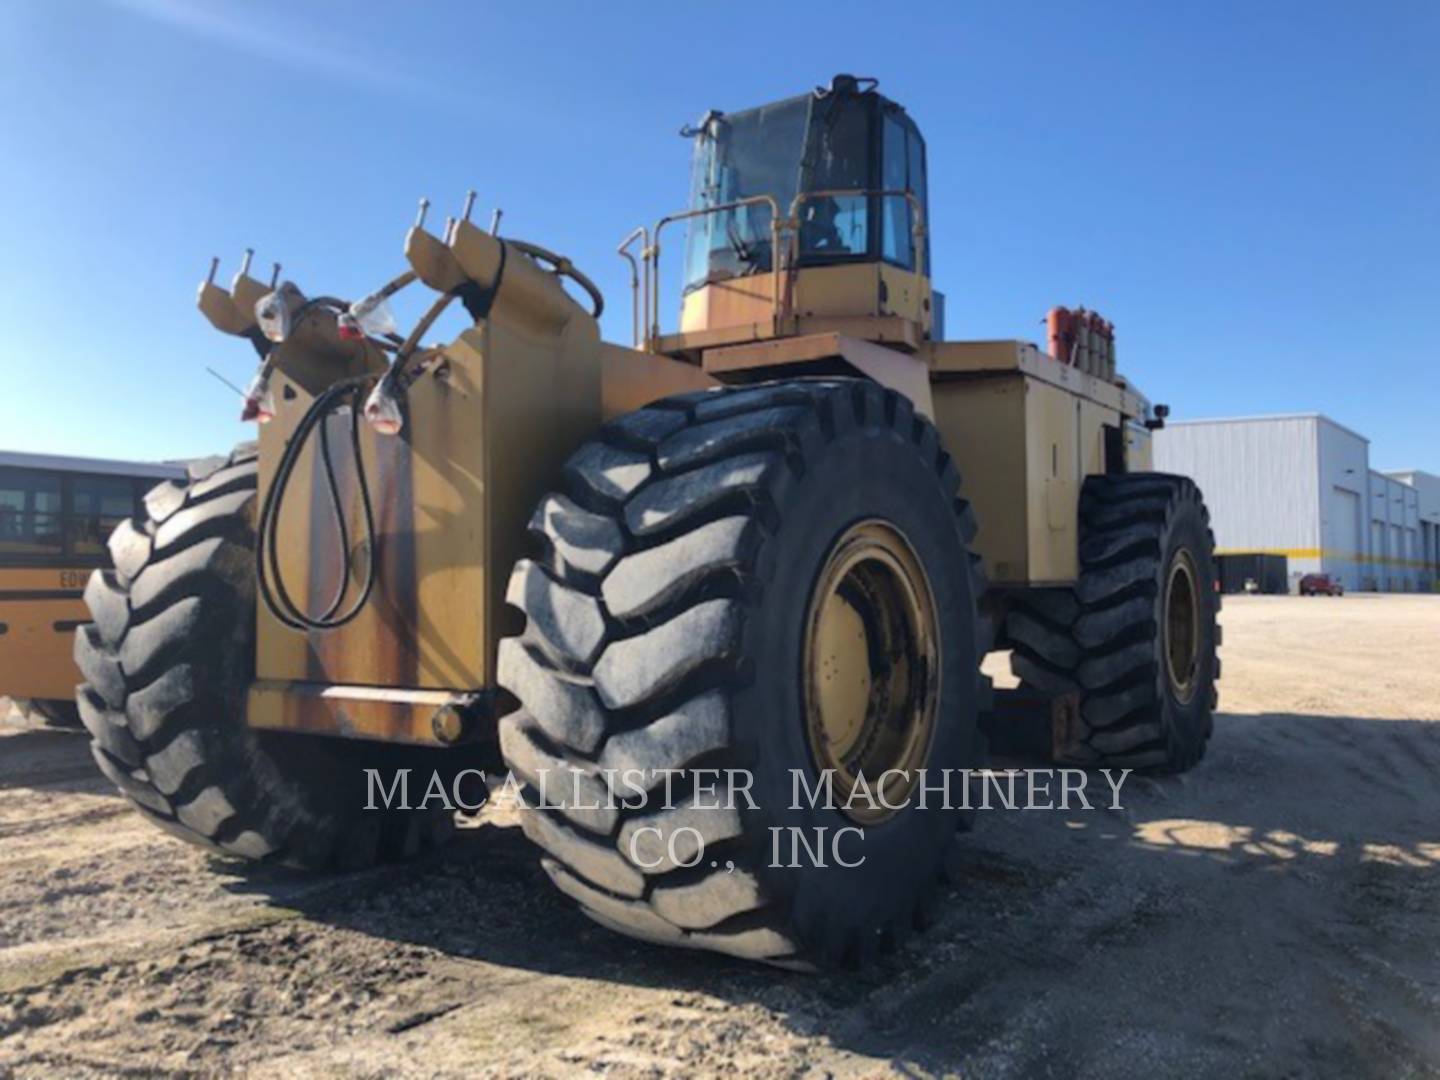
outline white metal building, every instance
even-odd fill
[[[1421,588],[1426,588],[1424,578],[1428,574],[1431,588],[1440,589],[1440,476],[1419,470],[1386,472],[1387,477],[1412,489],[1414,494],[1418,521],[1418,548],[1416,557],[1420,564]]]
[[[1440,574],[1440,479],[1421,472],[1385,474],[1369,468],[1369,440],[1319,413],[1295,415],[1173,422],[1154,434],[1155,469],[1189,475],[1200,485],[1210,509],[1219,554],[1278,553],[1288,557],[1292,587],[1305,573],[1320,572],[1336,575],[1350,590],[1411,591],[1433,589]]]

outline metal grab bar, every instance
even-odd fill
[[[631,272],[632,310],[632,346],[638,349],[642,347],[644,329],[649,323],[650,276],[649,253],[649,232],[642,224],[625,237],[617,248],[617,253],[629,263]],[[641,241],[641,257],[639,263],[628,249],[638,237]],[[642,313],[642,266],[644,291]]]
[[[801,192],[795,196],[789,207],[789,224],[793,227],[798,239],[799,225],[797,216],[799,208],[805,201],[825,197],[833,198],[846,197],[884,198],[903,197],[908,201],[913,212],[914,223],[912,233],[916,241],[916,267],[922,266],[920,243],[925,234],[923,207],[915,193],[907,189],[857,189],[824,189]]]
[[[792,228],[794,239],[793,258],[787,258],[787,268],[785,297],[788,304],[793,283],[793,272],[797,269],[801,254],[799,242],[800,224],[798,217],[799,208],[806,201],[821,198],[859,197],[880,199],[902,197],[906,199],[912,211],[912,240],[914,248],[913,257],[917,296],[923,295],[925,278],[924,241],[926,233],[923,208],[918,197],[910,189],[823,189],[798,193],[790,204],[787,224]]]
[[[649,250],[651,301],[649,315],[650,321],[650,343],[657,342],[660,336],[659,321],[660,287],[659,271],[660,235],[665,225],[678,221],[724,212],[754,205],[766,205],[771,209],[772,268],[777,268],[781,257],[780,239],[781,227],[778,204],[770,195],[755,195],[731,202],[677,213],[661,218],[655,226],[652,245]],[[774,312],[778,318],[780,298],[779,272],[773,274],[772,301]]]
[[[781,218],[777,201],[770,195],[758,195],[722,204],[676,213],[660,218],[651,234],[642,225],[627,235],[616,250],[631,265],[632,329],[636,347],[653,348],[659,339],[660,281],[659,267],[660,235],[664,227],[671,223],[757,205],[769,206],[771,212],[772,270],[772,315],[777,329],[784,314],[783,300],[788,306],[789,293],[801,254],[799,247],[800,224],[798,217],[799,208],[807,201],[820,198],[860,197],[865,198],[905,198],[912,209],[914,256],[914,273],[919,287],[925,278],[924,243],[926,232],[923,206],[914,192],[907,189],[823,189],[798,193],[790,203],[788,217]],[[637,238],[643,242],[639,265],[629,249]],[[780,236],[787,232],[793,235],[782,245]],[[781,286],[782,276],[785,280],[784,294]]]

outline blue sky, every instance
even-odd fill
[[[626,269],[612,250],[623,233],[684,203],[689,149],[675,132],[710,107],[733,110],[801,92],[842,70],[872,76],[916,118],[929,142],[933,263],[952,338],[1038,337],[1049,305],[1085,303],[1115,321],[1121,369],[1178,418],[1319,410],[1371,437],[1373,466],[1440,468],[1440,63],[1440,4],[1314,2],[817,4],[279,3],[268,0],[10,0],[0,5],[0,186],[5,196],[0,226],[0,448],[143,458],[208,454],[244,437],[235,396],[204,372],[208,364],[243,385],[254,364],[247,345],[212,331],[193,307],[194,289],[215,253],[227,281],[247,245],[265,274],[274,259],[307,291],[359,296],[402,268],[401,240],[422,194],[444,215],[474,186],[483,216],[502,205],[505,231],[569,253],[607,292],[606,337],[628,342]],[[677,304],[678,259],[664,282],[667,315]]]

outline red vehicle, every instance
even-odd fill
[[[1307,574],[1300,579],[1299,586],[1299,592],[1300,596],[1315,595],[1342,596],[1344,592],[1343,585],[1339,580],[1328,574]]]

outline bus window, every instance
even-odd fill
[[[49,703],[47,709],[71,702],[81,676],[72,658],[76,628],[90,620],[82,595],[93,569],[110,565],[107,542],[114,529],[141,509],[143,494],[163,480],[184,477],[183,467],[0,452],[0,695]]]
[[[106,540],[117,526],[134,512],[134,493],[131,479],[122,477],[75,476],[71,481],[71,499],[67,522],[67,537],[70,554],[78,556],[94,556],[104,554]]]
[[[59,475],[12,468],[0,468],[0,554],[16,556],[59,556],[62,552],[61,523],[61,481]]]

